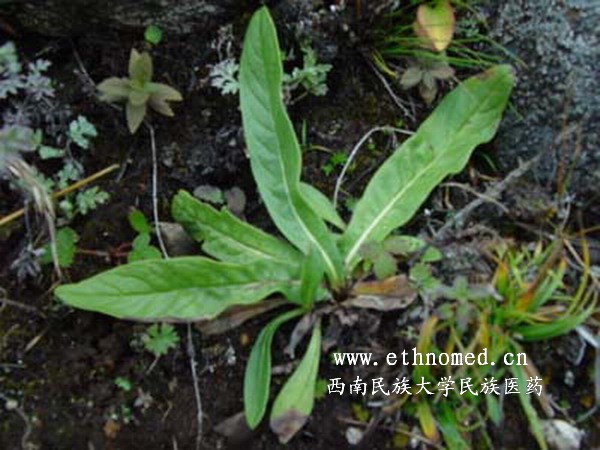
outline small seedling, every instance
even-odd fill
[[[332,67],[330,64],[322,64],[318,63],[315,51],[310,47],[302,46],[303,58],[303,67],[293,69],[291,74],[284,74],[283,81],[284,91],[288,93],[287,95],[301,86],[306,93],[316,96],[324,96],[328,92],[328,88],[326,82],[328,74]]]
[[[139,53],[136,49],[132,49],[129,61],[129,78],[110,77],[101,82],[98,86],[101,100],[109,102],[126,102],[126,115],[128,127],[132,134],[136,132],[146,115],[148,107],[161,114],[169,117],[175,116],[168,102],[183,100],[181,94],[172,87],[162,83],[152,82],[153,72],[153,64],[150,54],[146,52]]]
[[[437,60],[417,59],[414,63],[407,68],[400,79],[400,84],[402,88],[406,90],[418,86],[420,95],[427,104],[431,104],[436,97],[438,92],[438,82],[445,81],[454,78],[454,69],[444,60]]]
[[[152,353],[157,358],[168,353],[169,350],[176,347],[179,341],[179,337],[173,326],[168,324],[163,324],[159,325],[155,324],[149,327],[142,338],[146,350]]]
[[[80,147],[84,149],[88,149],[90,145],[90,138],[94,138],[98,136],[95,126],[88,121],[85,117],[80,115],[77,119],[71,122],[69,126],[68,135],[69,138]]]
[[[72,229],[68,227],[65,227],[58,230],[56,236],[56,247],[59,265],[63,268],[68,268],[72,265],[76,252],[76,244],[79,239],[78,234]],[[41,264],[49,264],[53,263],[52,253],[50,244],[46,244],[43,248],[43,253],[40,260]]]
[[[289,102],[293,91],[302,88],[303,92],[294,100],[297,101],[308,94],[316,96],[324,96],[329,91],[326,82],[328,74],[332,67],[330,64],[326,64],[318,63],[315,51],[310,46],[302,46],[303,58],[303,66],[294,68],[291,73],[283,75],[282,82],[282,88],[285,102]],[[210,66],[209,80],[211,85],[220,91],[221,95],[232,94],[238,94],[240,85],[239,80],[239,65],[235,58],[230,55],[216,64]]]
[[[162,29],[155,25],[149,25],[144,32],[144,38],[146,42],[153,45],[157,45],[161,42],[162,38]]]
[[[151,228],[146,218],[140,210],[132,210],[128,216],[128,219],[131,226],[138,234],[132,243],[132,249],[128,256],[128,262],[155,259],[161,259],[162,255],[159,249],[150,244],[151,238]]]
[[[130,392],[132,388],[132,384],[130,380],[126,378],[122,377],[116,377],[114,381],[116,386],[120,388],[122,390],[126,392]]]
[[[229,58],[211,66],[209,76],[211,86],[219,90],[221,95],[236,94],[239,92],[239,65],[233,58]]]
[[[382,280],[392,276],[397,272],[397,262],[396,257],[407,257],[425,248],[425,250],[418,260],[423,263],[439,261],[442,257],[441,253],[433,247],[426,248],[427,244],[423,241],[412,236],[390,236],[382,242],[372,242],[365,244],[361,250],[361,255],[364,259],[364,265],[367,271],[372,267],[373,272],[378,279]]]
[[[321,169],[324,174],[328,176],[338,167],[342,167],[346,163],[348,159],[348,154],[344,152],[339,151],[332,154],[328,160]]]

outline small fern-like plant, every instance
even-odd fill
[[[214,319],[231,306],[253,305],[278,292],[289,301],[289,307],[266,325],[255,341],[246,369],[244,384],[244,400],[247,423],[253,428],[258,426],[266,412],[269,399],[271,376],[271,343],[278,328],[284,323],[314,310],[317,301],[338,301],[352,289],[365,244],[384,242],[391,233],[409,221],[434,188],[447,176],[463,169],[476,146],[491,139],[495,133],[513,85],[512,70],[507,66],[497,66],[478,76],[468,79],[451,92],[413,135],[401,145],[373,176],[347,225],[340,218],[330,200],[314,187],[301,181],[301,153],[298,140],[282,99],[282,64],[275,26],[266,7],[254,13],[246,34],[240,68],[240,97],[243,126],[253,174],[261,196],[272,219],[287,241],[272,236],[239,219],[226,210],[217,210],[184,191],[177,194],[172,205],[172,213],[192,237],[200,241],[207,257],[191,256],[136,262],[118,267],[78,283],[58,287],[55,295],[71,306],[129,319],[165,321]],[[271,411],[270,426],[285,443],[304,425],[313,407],[321,349],[321,331],[319,320],[314,320],[309,344],[300,362],[275,399]],[[337,233],[332,232],[326,222],[337,228]]]
[[[101,82],[97,87],[100,93],[100,99],[109,102],[126,102],[126,117],[129,130],[133,134],[137,131],[147,113],[148,107],[163,115],[171,117],[175,114],[167,102],[183,100],[181,94],[175,89],[165,84],[152,81],[153,73],[153,64],[150,54],[146,52],[140,53],[133,48],[130,55],[128,71],[129,78],[111,77]]]

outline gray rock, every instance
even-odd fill
[[[581,140],[580,153],[570,180],[569,192],[575,195],[575,201],[584,207],[595,207],[597,215],[600,177],[600,140],[598,128],[600,121],[600,51],[598,29],[600,21],[600,3],[594,0],[531,0],[527,1],[509,0],[500,3],[492,17],[492,37],[523,60],[528,67],[517,69],[518,83],[511,100],[522,119],[508,115],[498,134],[498,159],[506,171],[515,167],[519,158],[525,159],[541,151],[545,153],[534,174],[538,182],[556,192],[556,180],[562,163],[568,168],[577,152],[578,133]]]
[[[160,233],[164,241],[164,243],[170,256],[180,256],[196,254],[199,246],[185,231],[181,225],[177,223],[165,222],[159,222]]]
[[[122,30],[129,28],[133,29],[155,24],[168,33],[185,34],[206,26],[209,21],[222,18],[226,11],[239,3],[233,0],[68,0],[30,0],[21,2],[13,2],[7,6],[9,14],[20,21],[22,27],[44,35],[57,36],[70,36],[99,29],[113,28]]]

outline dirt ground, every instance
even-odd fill
[[[0,236],[0,285],[8,298],[27,307],[0,306],[0,393],[19,400],[19,411],[0,408],[0,449],[36,448],[41,450],[82,449],[193,449],[196,438],[196,406],[186,346],[186,325],[175,325],[181,340],[178,347],[160,359],[150,373],[146,372],[154,359],[138,345],[146,325],[70,309],[58,303],[51,293],[56,281],[49,267],[38,278],[19,281],[8,267],[29,238],[17,221]],[[42,54],[53,63],[50,74],[57,83],[58,104],[69,108],[73,116],[84,114],[98,129],[98,139],[82,161],[88,175],[116,163],[122,167],[97,183],[111,195],[111,201],[70,224],[80,235],[79,248],[109,252],[136,237],[127,220],[127,213],[135,206],[151,217],[150,175],[152,167],[148,135],[143,129],[133,138],[126,129],[123,113],[95,100],[87,77],[96,82],[124,71],[131,46],[140,44],[140,32],[109,30],[103,35],[50,37],[18,32],[12,38],[26,58]],[[185,101],[177,106],[175,119],[153,117],[159,152],[159,213],[162,220],[170,221],[169,201],[178,190],[208,184],[222,188],[240,187],[248,197],[247,220],[269,231],[275,230],[258,198],[246,157],[236,96],[223,97],[203,81],[207,75],[206,64],[215,62],[215,56],[207,44],[209,36],[167,37],[153,52],[156,78],[181,88]],[[206,337],[194,331],[204,418],[202,448],[288,449],[317,449],[350,448],[345,433],[350,425],[368,430],[360,449],[395,449],[393,424],[405,419],[400,411],[393,417],[377,416],[372,428],[357,422],[355,407],[366,402],[361,398],[327,395],[317,403],[307,426],[286,446],[280,445],[266,423],[253,432],[241,431],[228,440],[215,431],[215,426],[242,410],[243,373],[253,340],[269,317],[260,317],[225,335]],[[358,48],[350,43],[339,45],[328,80],[330,92],[324,98],[307,97],[289,109],[299,132],[304,121],[309,143],[346,152],[374,125],[396,124],[399,112]],[[575,411],[584,412],[594,397],[593,349],[587,348],[582,363],[575,367],[569,357],[580,344],[572,335],[530,347],[555,399],[567,400]],[[400,351],[413,346],[400,331],[420,321],[408,319],[410,310],[391,313],[360,313],[357,325],[340,333],[337,347],[349,351]],[[538,448],[528,432],[527,422],[516,402],[508,402],[503,428],[487,427],[497,448],[516,449]],[[357,160],[357,169],[347,187],[350,192],[359,192],[369,175],[391,153],[396,143],[388,135],[375,135],[375,150]],[[325,175],[321,169],[330,155],[312,150],[304,155],[305,177],[327,194],[331,195],[336,177]],[[81,254],[65,275],[74,282],[124,261]],[[496,219],[491,225],[507,237],[524,242],[534,241],[536,235],[516,225],[507,217]],[[443,216],[435,210],[444,195],[438,190],[428,202],[429,216],[419,215],[406,230],[415,233],[427,228],[432,221]],[[489,171],[484,154],[493,156],[496,148],[493,141],[475,154],[467,171],[456,179],[470,184],[472,170]],[[369,376],[368,368],[341,369],[323,358],[319,376],[323,378]],[[21,198],[4,183],[0,187],[0,216],[21,207]],[[581,425],[587,432],[582,448],[598,448],[600,419],[597,415]],[[286,327],[274,339],[274,366],[286,364],[281,351],[292,328]],[[415,122],[403,125],[414,129],[431,109],[413,100]],[[134,388],[127,392],[114,385],[117,377],[129,378]],[[469,200],[460,191],[451,200],[457,209]],[[564,385],[565,371],[574,372],[574,389]],[[584,217],[588,225],[598,224],[598,217]],[[480,448],[476,432],[472,437],[472,448]],[[284,377],[274,376],[274,386],[280,386]]]

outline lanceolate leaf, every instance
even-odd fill
[[[315,246],[324,262],[329,276],[335,284],[340,284],[342,277],[341,257],[333,239],[322,220],[306,202],[300,191],[301,155],[298,141],[282,100],[282,70],[280,50],[274,25],[267,9],[263,8],[255,13],[248,27],[241,59],[240,76],[240,99],[244,131],[250,157],[252,171],[262,197],[269,212],[275,223],[288,240],[306,254],[311,245]]]
[[[298,309],[283,314],[277,317],[264,327],[257,338],[252,349],[245,371],[244,386],[244,404],[246,420],[250,428],[254,429],[261,421],[265,413],[269,397],[271,377],[271,349],[273,337],[278,328],[285,322],[302,314],[302,310]]]
[[[463,169],[476,146],[490,140],[495,133],[513,85],[513,76],[510,66],[497,66],[482,74],[471,78],[462,83],[443,99],[439,105],[413,136],[403,143],[387,161],[376,172],[356,206],[352,219],[340,241],[345,254],[345,264],[349,267],[354,267],[358,261],[358,252],[363,244],[370,241],[380,242],[393,230],[408,222],[436,185],[440,183],[447,175],[457,173]]]
[[[324,276],[324,268],[321,260],[315,248],[311,247],[308,254],[305,257],[302,266],[300,279],[301,283],[300,292],[300,299],[304,308],[310,308],[316,299],[319,286]]]
[[[166,260],[147,260],[124,265],[100,274],[78,283],[59,286],[54,293],[68,305],[87,310],[99,312],[119,318],[126,318],[146,320],[187,320],[208,319],[213,318],[230,306],[255,303],[275,292],[285,292],[298,282],[289,280],[288,271],[274,264],[258,261],[243,265],[217,262],[201,257],[183,257]]]
[[[269,260],[281,264],[301,267],[301,254],[288,244],[237,218],[225,209],[218,211],[206,204],[201,202],[185,191],[180,191],[174,198],[172,204],[172,215],[194,239],[204,243],[203,250],[210,255],[223,261],[243,263],[258,259]]]
[[[345,224],[328,198],[316,188],[309,184],[301,182],[300,187],[301,192],[307,202],[322,219],[341,230],[345,230]]]
[[[470,445],[465,441],[460,432],[460,427],[456,416],[456,412],[446,403],[442,401],[439,405],[439,412],[436,417],[440,429],[443,435],[444,440],[449,450],[464,450],[470,448]],[[492,398],[492,395],[487,395],[486,398]]]
[[[321,334],[320,323],[316,323],[307,349],[300,363],[283,387],[276,398],[272,408],[270,420],[270,427],[279,437],[280,442],[286,443],[303,427],[311,413],[314,405],[315,391],[315,385],[317,379],[321,347]]]
[[[532,404],[530,395],[526,394],[527,388],[527,382],[525,374],[522,367],[514,364],[510,369],[514,377],[518,378],[519,399],[522,407],[528,420],[530,429],[538,444],[540,449],[547,450],[548,446],[545,440],[538,415]]]

